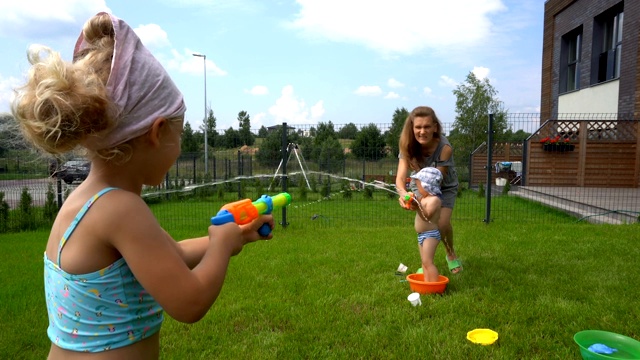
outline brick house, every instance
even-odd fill
[[[542,60],[541,117],[542,121],[553,118],[555,114],[624,114],[635,117],[640,113],[640,50],[639,45],[640,15],[640,0],[547,0],[545,4]]]
[[[640,0],[549,0],[545,1],[542,60],[540,127],[520,148],[514,144],[493,144],[493,161],[523,161],[522,180],[517,184],[531,186],[612,187],[639,188],[640,182]],[[482,182],[485,175],[486,149],[479,149],[473,156],[471,183]],[[552,144],[544,145],[550,139],[572,145],[560,149]]]

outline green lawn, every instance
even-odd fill
[[[640,273],[636,264],[640,254],[640,225],[594,225],[560,217],[556,223],[506,222],[486,224],[479,221],[459,221],[455,222],[456,248],[464,263],[464,272],[451,276],[447,291],[442,295],[423,296],[421,307],[412,307],[406,299],[411,289],[394,271],[401,262],[414,272],[420,263],[414,233],[410,225],[367,227],[365,222],[331,222],[321,227],[298,222],[285,229],[277,226],[273,240],[249,245],[232,262],[222,294],[207,316],[195,325],[182,324],[168,318],[162,329],[161,351],[163,359],[478,359],[580,359],[579,351],[573,340],[574,333],[586,329],[602,329],[640,339],[640,310],[638,306]],[[0,235],[0,300],[0,359],[41,359],[46,357],[50,342],[46,336],[47,319],[43,296],[42,259],[47,231]],[[474,345],[466,339],[466,332],[477,328],[490,328],[500,333],[498,342],[489,346]],[[203,234],[205,229],[186,228],[168,229],[176,237],[183,238]],[[445,273],[444,249],[440,246],[435,260],[441,272]],[[340,207],[343,201],[334,201],[330,206]]]

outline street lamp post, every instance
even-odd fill
[[[193,53],[193,56],[198,57],[202,57],[204,66],[204,120],[203,124],[204,132],[204,141],[205,163],[204,170],[206,176],[208,173],[208,150],[207,121],[207,107],[206,102],[207,96],[206,89],[207,91],[206,84],[206,54]]]

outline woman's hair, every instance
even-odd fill
[[[410,168],[417,171],[421,168],[420,164],[424,161],[424,157],[422,154],[422,146],[416,139],[413,131],[414,121],[415,117],[430,117],[436,127],[436,129],[433,135],[434,138],[439,138],[443,131],[442,126],[433,109],[427,106],[419,106],[412,110],[405,122],[400,135],[399,148],[402,157],[408,161]]]
[[[28,58],[33,67],[29,70],[27,83],[16,91],[16,97],[12,104],[12,111],[24,136],[36,147],[52,155],[61,155],[78,148],[89,135],[94,135],[110,129],[115,125],[113,106],[107,95],[106,84],[109,77],[114,49],[114,29],[109,15],[101,14],[93,17],[85,23],[82,31],[85,40],[90,46],[75,55],[72,63],[61,60],[60,54],[44,46],[38,45],[29,48]],[[116,148],[98,152],[99,156],[110,158],[119,152]]]

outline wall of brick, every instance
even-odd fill
[[[606,10],[621,2],[621,0],[550,0],[545,3],[541,97],[541,121],[543,122],[558,112],[559,80],[561,41],[562,36],[572,30],[582,25],[582,48],[580,68],[580,90],[596,85],[591,85],[592,46],[594,18]],[[640,1],[626,0],[624,4],[624,13],[623,34],[618,113],[637,114],[640,110],[640,60],[640,49],[639,45],[640,37]]]

